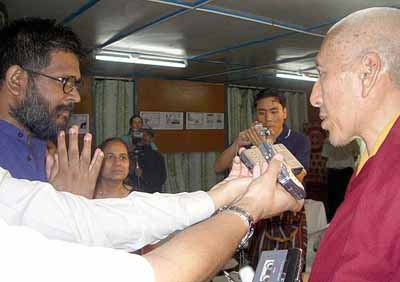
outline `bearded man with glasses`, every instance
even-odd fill
[[[75,103],[80,102],[79,86],[81,81],[80,60],[83,56],[81,44],[77,37],[70,29],[57,24],[53,20],[33,19],[16,20],[0,31],[0,162],[0,166],[8,170],[14,177],[23,179],[50,182],[63,191],[75,192],[84,196],[91,197],[90,193],[69,190],[73,186],[70,178],[82,184],[83,178],[94,187],[97,171],[89,175],[81,175],[86,172],[82,165],[86,168],[93,167],[94,163],[90,163],[90,153],[91,135],[85,136],[84,149],[84,155],[79,156],[77,141],[77,131],[74,127],[70,132],[70,148],[71,152],[67,152],[65,144],[65,131]],[[47,170],[46,168],[46,148],[48,141],[58,139],[60,146],[60,137],[62,151],[58,151],[57,160],[47,155]],[[92,161],[97,161],[96,169],[102,164],[98,153]],[[65,162],[60,165],[59,160]]]

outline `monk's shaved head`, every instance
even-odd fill
[[[382,63],[383,69],[388,72],[392,81],[400,87],[400,10],[395,8],[379,7],[381,8],[370,8],[356,12],[343,19],[332,27],[329,31],[323,45],[329,49],[339,50],[344,63],[349,62],[353,59],[371,52],[377,53]]]

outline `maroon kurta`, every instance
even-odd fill
[[[368,281],[381,282],[400,281],[400,120],[398,118],[385,140],[375,155],[368,160],[358,175],[353,174],[346,192],[345,200],[339,208],[322,241],[313,265],[310,280],[312,282],[355,282]]]

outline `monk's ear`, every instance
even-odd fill
[[[360,71],[359,73],[362,85],[362,97],[367,97],[375,85],[377,81],[382,68],[382,62],[380,56],[374,52],[370,52],[363,56],[361,63]]]
[[[21,95],[26,92],[25,91],[27,87],[28,83],[28,76],[27,72],[17,65],[11,65],[6,72],[4,85],[12,95],[17,96]]]

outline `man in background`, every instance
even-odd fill
[[[130,147],[129,157],[131,161],[130,164],[130,172],[128,177],[131,184],[134,188],[136,190],[149,193],[162,192],[162,187],[166,180],[167,176],[164,158],[161,153],[151,147],[152,142],[151,141],[154,134],[153,130],[146,128],[142,129],[142,138],[135,144]]]
[[[268,89],[260,92],[256,97],[255,102],[256,123],[261,123],[263,127],[268,129],[270,134],[266,137],[270,143],[277,144],[283,144],[300,162],[307,171],[310,158],[310,141],[304,134],[297,132],[291,130],[285,123],[287,116],[286,97],[277,90],[272,89]],[[257,224],[253,238],[249,247],[249,258],[253,265],[256,266],[260,255],[263,250],[280,249],[286,249],[295,247],[303,249],[303,255],[306,256],[307,242],[307,233],[305,212],[303,208],[300,212],[295,213],[291,212],[287,212],[273,218],[261,221]],[[251,128],[241,132],[232,145],[225,150],[215,162],[215,169],[217,173],[230,168],[230,163],[237,154],[241,147],[262,142],[264,138],[260,136],[260,132],[254,124]],[[301,182],[305,175],[304,170],[296,176]]]
[[[255,112],[256,122],[261,124],[271,132],[267,137],[269,142],[284,144],[288,149],[300,162],[304,167],[307,170],[309,166],[310,156],[310,140],[303,134],[292,130],[287,126],[285,122],[287,115],[286,97],[276,89],[268,89],[260,92],[255,99]],[[224,171],[230,169],[231,163],[233,159],[237,154],[240,148],[254,144],[259,140],[254,140],[255,125],[252,126],[252,127],[239,133],[239,134],[235,140],[219,157],[215,163],[215,170],[217,174]]]

